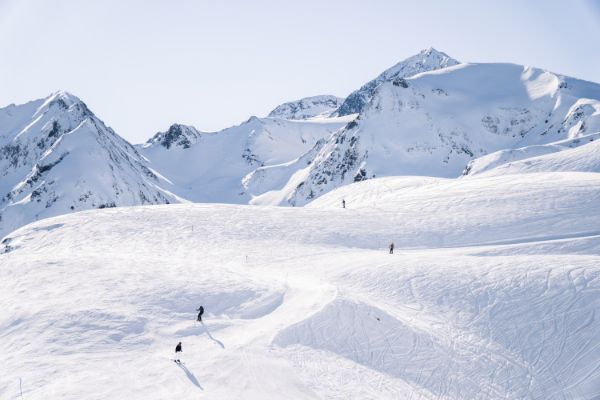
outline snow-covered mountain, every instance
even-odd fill
[[[348,117],[334,118],[318,118],[305,121],[296,121],[277,118],[262,118],[253,117],[241,124],[216,132],[200,132],[192,127],[180,125],[172,125],[167,132],[158,133],[144,145],[138,147],[153,169],[159,171],[161,175],[170,182],[166,187],[171,191],[191,201],[203,202],[248,203],[253,197],[258,186],[252,183],[255,179],[253,172],[261,168],[295,162],[317,144],[345,125],[348,121]],[[260,190],[267,190],[268,186],[263,183]]]
[[[277,197],[292,205],[302,205],[334,188],[353,182],[380,176],[417,175],[448,177],[460,176],[466,165],[474,159],[496,151],[550,143],[579,137],[600,131],[600,85],[559,75],[539,69],[510,64],[461,64],[455,66],[382,83],[377,89],[372,99],[356,119],[334,135],[320,150],[301,179],[296,178],[294,187],[287,185]]]
[[[349,95],[344,101],[337,112],[338,115],[348,115],[362,112],[364,108],[371,100],[378,86],[385,82],[390,82],[397,79],[410,77],[420,73],[440,69],[459,64],[459,62],[442,52],[438,51],[433,48],[429,48],[396,64],[365,84],[360,88]]]
[[[328,116],[340,107],[344,99],[330,95],[317,96],[309,97],[294,101],[285,103],[278,106],[269,113],[268,117],[295,120],[303,120],[318,117]]]
[[[97,118],[80,99],[65,92],[58,92],[48,97],[21,105],[13,105],[0,109],[0,237],[18,227],[35,220],[61,214],[94,208],[178,202],[177,197],[160,188],[161,180],[149,167],[133,146],[124,140]]]
[[[10,106],[0,110],[0,235],[39,218],[90,208],[186,201],[301,206],[340,186],[375,177],[405,175],[448,177],[486,173],[500,174],[533,171],[595,171],[598,163],[596,144],[580,146],[600,131],[600,85],[567,77],[539,69],[510,64],[462,64],[441,52],[429,48],[390,68],[349,96],[344,102],[333,96],[317,96],[283,104],[271,112],[268,118],[252,117],[241,124],[216,132],[202,132],[191,126],[173,124],[167,131],[158,133],[143,145],[132,146],[107,127],[78,98],[63,92],[20,106]]]

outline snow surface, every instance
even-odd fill
[[[39,221],[11,233],[0,244],[0,352],[0,399],[20,399],[20,379],[24,399],[200,399],[596,399],[600,394],[600,252],[600,208],[600,174],[588,172],[554,172],[494,176],[478,175],[455,179],[396,177],[369,180],[331,191],[302,209],[211,204],[183,204],[84,211]],[[183,341],[182,366],[173,363],[173,348]],[[202,303],[206,309],[203,326],[195,322],[195,310]],[[395,255],[386,251],[391,240],[396,244]]]

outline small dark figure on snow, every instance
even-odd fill
[[[342,207],[345,208],[346,208],[346,203],[344,198],[342,201]]]
[[[204,312],[204,310],[203,306],[201,306],[195,311],[198,311],[199,312],[197,317],[197,321],[202,322],[202,316]]]
[[[394,248],[394,243],[392,242],[389,247],[389,254],[393,254]]]
[[[182,351],[182,344],[183,343],[179,342],[176,347],[175,350],[175,357],[174,361],[178,363],[180,363],[179,353],[183,352]]]

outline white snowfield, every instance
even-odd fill
[[[600,395],[600,263],[600,174],[589,172],[549,172],[494,176],[482,175],[453,180],[418,177],[374,179],[336,189],[302,208],[185,204],[92,210],[39,221],[11,233],[0,244],[0,399],[581,399],[597,399]],[[177,342],[183,342],[182,366],[172,362]],[[195,322],[195,310],[201,303],[205,307],[204,325]],[[396,246],[394,254],[388,254],[387,247],[392,240]]]

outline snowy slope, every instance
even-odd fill
[[[65,92],[57,92],[47,98],[33,101],[23,105],[12,105],[0,110],[0,237],[18,227],[35,220],[65,213],[93,208],[151,204],[161,204],[180,201],[175,196],[160,188],[161,180],[148,167],[134,147],[120,137],[95,116],[80,99]]]
[[[455,180],[418,177],[374,179],[346,186],[315,200],[309,207],[291,208],[185,204],[86,211],[36,222],[11,233],[0,246],[0,355],[0,399],[19,400],[19,379],[26,399],[226,399],[595,399],[600,392],[600,320],[595,316],[600,306],[600,208],[588,206],[600,200],[600,173],[534,173],[506,176],[478,176]],[[176,342],[183,341],[183,366],[172,362]],[[205,305],[204,326],[194,322],[196,306]],[[386,245],[393,240],[397,247],[394,255],[387,254]],[[347,200],[347,209],[340,208],[341,197]]]
[[[490,175],[498,175],[524,173],[530,173],[558,171],[567,171],[600,172],[600,142],[596,141],[586,145],[572,149],[550,154],[526,159],[511,163],[507,163],[486,173]]]
[[[344,99],[330,95],[321,95],[317,96],[309,97],[294,101],[285,103],[278,106],[269,113],[268,117],[295,120],[303,120],[318,117],[323,117],[328,116],[340,107]]]
[[[348,115],[362,112],[373,96],[378,86],[385,82],[391,82],[396,79],[405,78],[424,72],[440,69],[459,64],[459,62],[442,52],[429,48],[396,64],[383,72],[374,79],[366,83],[360,88],[349,95],[344,101],[337,112],[337,115]]]
[[[565,171],[600,172],[600,133],[594,133],[543,145],[536,145],[513,149],[507,149],[498,151],[471,161],[464,170],[463,175],[474,175],[488,172],[492,174],[508,174],[534,172]]]
[[[294,121],[277,118],[262,118],[252,117],[244,123],[218,132],[199,132],[194,128],[175,124],[166,133],[158,133],[144,145],[138,148],[153,168],[173,184],[168,189],[187,199],[198,202],[248,203],[253,194],[247,190],[253,178],[247,176],[262,167],[292,162],[311,150],[319,140],[325,139],[348,122],[348,117],[340,118],[318,118],[307,121]]]
[[[338,132],[320,149],[304,179],[277,197],[285,200],[281,204],[302,205],[334,188],[353,182],[375,177],[401,175],[421,175],[445,177],[458,177],[471,160],[499,150],[546,144],[579,137],[600,131],[600,85],[562,76],[538,69],[510,64],[461,64],[455,66],[381,84],[371,100],[357,119]]]

